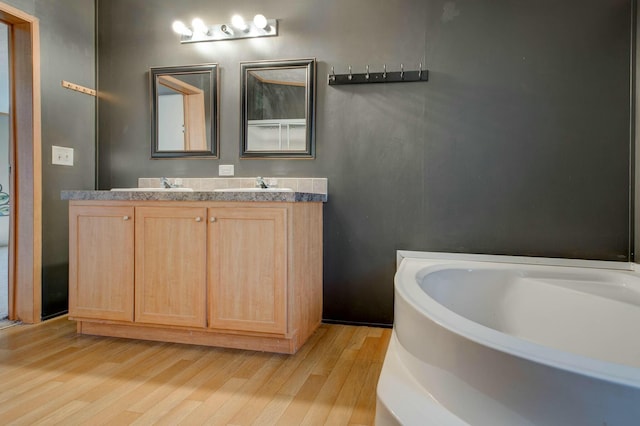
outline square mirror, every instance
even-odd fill
[[[313,158],[315,153],[314,138],[315,92],[315,59],[299,59],[297,60],[246,62],[241,63],[242,85],[241,158]]]
[[[218,64],[211,63],[198,65],[167,67],[154,67],[150,69],[152,116],[152,158],[218,157]]]

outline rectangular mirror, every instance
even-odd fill
[[[218,67],[216,63],[197,65],[169,67],[154,67],[150,69],[152,116],[152,158],[218,157]]]
[[[241,63],[242,116],[241,157],[246,158],[313,158],[315,153],[314,138],[315,90],[315,59],[299,59],[297,60],[249,62]]]

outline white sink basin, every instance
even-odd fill
[[[151,187],[145,188],[141,188],[137,187],[135,188],[112,188],[111,191],[116,191],[139,192],[193,192],[193,188],[156,188],[158,187],[150,188]]]
[[[289,188],[248,188],[233,188],[215,189],[214,192],[293,192],[293,190]]]

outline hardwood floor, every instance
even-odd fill
[[[236,425],[373,425],[375,410],[375,389],[390,335],[391,329],[323,324],[295,356],[188,345],[76,335],[74,323],[63,317],[36,325],[22,325],[0,330],[0,424],[33,425],[124,425],[128,424],[189,425],[211,424]]]

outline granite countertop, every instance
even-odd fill
[[[112,201],[233,201],[250,202],[254,201],[263,202],[327,202],[327,194],[299,192],[226,192],[204,191],[182,192],[142,191],[118,191],[96,190],[65,190],[61,192],[61,200],[89,200]]]

